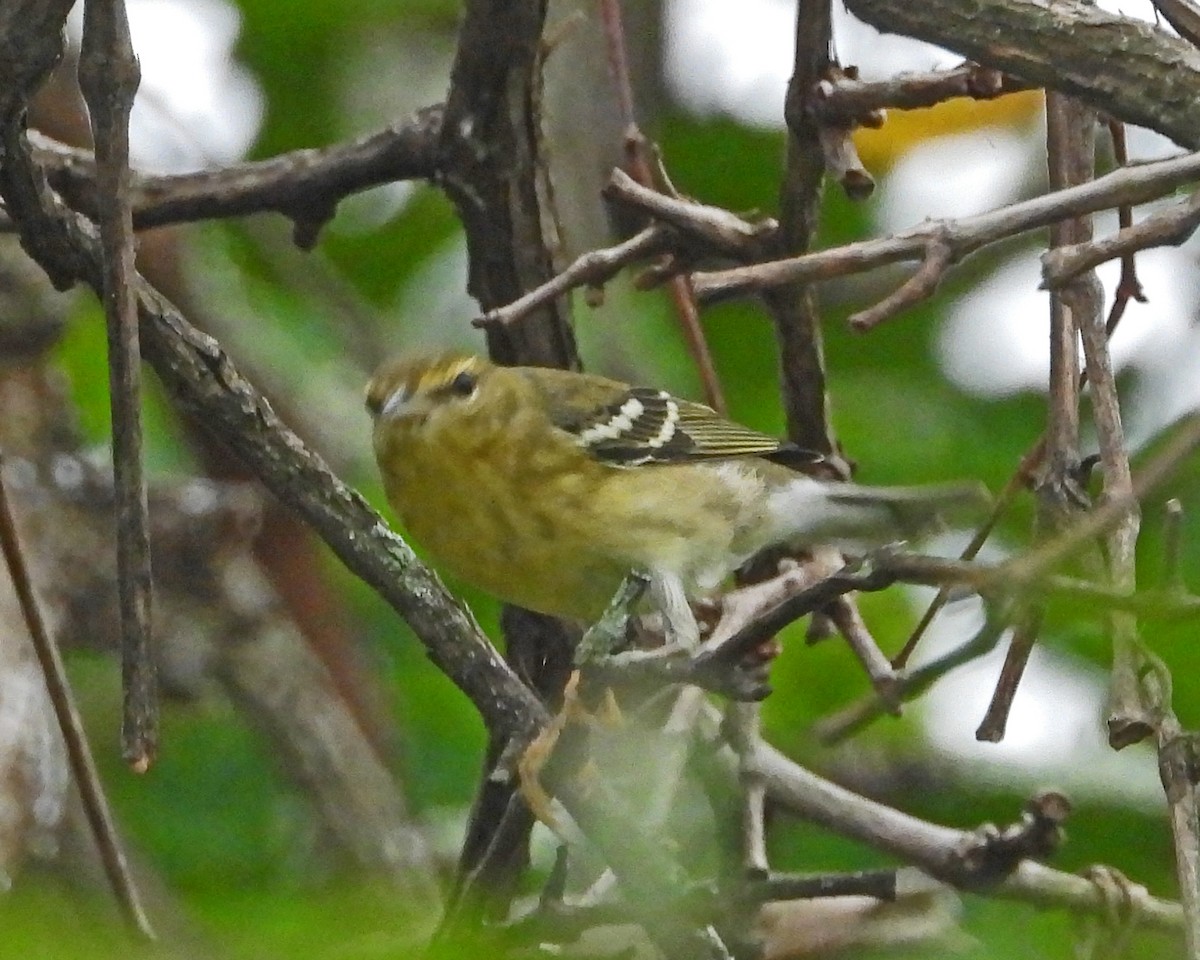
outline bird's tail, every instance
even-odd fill
[[[832,510],[829,518],[831,539],[840,542],[870,545],[931,534],[950,526],[963,525],[980,518],[992,501],[982,484],[965,482],[906,487],[874,487],[840,483],[824,485],[825,498]]]

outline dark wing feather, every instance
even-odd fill
[[[683,463],[760,456],[791,464],[820,461],[820,456],[802,451],[794,445],[727,420],[706,406],[677,398],[664,391],[635,387],[620,391],[607,403],[584,412],[575,409],[556,418],[558,425],[575,436],[579,444],[598,460],[618,466],[631,467],[655,463]]]

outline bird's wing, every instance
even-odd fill
[[[631,467],[656,463],[680,463],[759,456],[791,463],[820,461],[820,455],[802,451],[794,445],[727,420],[707,406],[677,398],[665,391],[650,388],[628,387],[612,394],[604,403],[584,409],[561,410],[555,418],[556,425],[574,435],[578,444],[598,460],[618,466]]]

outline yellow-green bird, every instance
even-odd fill
[[[474,355],[450,353],[388,362],[378,371],[367,390],[367,406],[374,419],[374,448],[389,500],[409,534],[445,569],[502,600],[541,612],[587,623],[597,620],[631,571],[649,576],[654,598],[683,643],[696,641],[696,626],[686,602],[716,588],[747,559],[767,547],[868,546],[931,530],[945,512],[980,506],[987,498],[977,483],[903,488],[875,488],[815,479],[784,464],[820,458],[721,417],[710,408],[652,388],[637,387],[595,375],[533,367],[501,367]]]

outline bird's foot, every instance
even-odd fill
[[[547,725],[524,750],[516,761],[518,791],[536,818],[556,833],[561,832],[554,811],[554,800],[541,783],[541,774],[549,761],[565,729],[573,723],[616,729],[625,723],[612,688],[605,688],[599,706],[593,710],[588,707],[580,693],[580,670],[572,672],[564,689],[562,706]],[[585,762],[578,775],[582,778],[595,777],[594,767]]]

